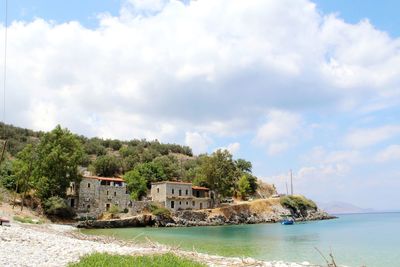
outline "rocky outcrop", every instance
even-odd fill
[[[91,228],[135,227],[146,226],[164,227],[195,226],[208,226],[225,225],[246,224],[273,223],[281,221],[284,216],[292,216],[297,221],[303,221],[322,220],[336,218],[318,209],[309,209],[299,212],[283,207],[277,199],[268,199],[264,200],[259,200],[247,203],[234,205],[230,205],[215,209],[201,210],[190,210],[178,211],[170,216],[166,215],[140,215],[130,218],[99,221],[86,221],[78,223],[78,227]]]
[[[152,226],[156,225],[156,218],[151,215],[140,215],[132,217],[120,219],[102,220],[89,220],[78,222],[75,227],[82,228],[113,228],[136,227],[141,227]]]

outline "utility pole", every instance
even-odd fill
[[[291,186],[291,195],[293,195],[293,183],[292,170],[290,170],[290,174]]]
[[[286,195],[289,195],[288,190],[288,186],[287,181],[285,178],[286,182],[285,180],[286,188]]]

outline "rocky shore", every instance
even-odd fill
[[[227,225],[246,224],[273,223],[281,221],[284,216],[292,216],[297,221],[303,221],[324,220],[336,218],[319,209],[310,209],[306,210],[301,213],[285,208],[276,200],[260,200],[250,203],[227,206],[216,209],[202,210],[198,211],[188,210],[179,211],[169,215],[160,215],[156,216],[151,214],[143,214],[122,219],[102,220],[91,220],[78,222],[76,227],[83,228],[106,228],[129,227],[142,227],[146,226],[167,227],[198,226],[208,226]]]
[[[66,266],[70,263],[79,261],[79,258],[85,255],[96,252],[105,252],[115,254],[142,255],[148,254],[172,252],[180,256],[187,257],[197,261],[202,262],[210,266],[254,266],[277,267],[293,267],[316,266],[306,262],[302,263],[270,262],[260,261],[250,258],[230,258],[210,255],[194,252],[183,251],[149,241],[149,244],[137,244],[104,237],[88,236],[81,234],[74,227],[51,224],[37,225],[21,224],[13,221],[10,227],[0,227],[0,266],[42,266],[46,267],[57,266]]]

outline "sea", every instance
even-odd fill
[[[367,214],[359,214],[337,215],[339,219],[295,223],[294,225],[268,224],[242,225],[199,227],[153,228],[86,229],[81,232],[88,234],[113,236],[117,238],[134,240],[138,242],[147,242],[146,238],[166,245],[178,246],[182,249],[223,256],[248,257],[271,261],[281,261],[301,263],[305,261],[326,266],[323,256],[329,258],[331,252],[338,265],[359,267],[363,266],[372,267],[400,267],[400,213],[371,213]]]

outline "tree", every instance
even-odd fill
[[[152,162],[162,168],[167,179],[175,179],[180,180],[181,176],[181,172],[182,168],[179,165],[178,161],[175,156],[160,156],[156,158],[152,161]]]
[[[242,172],[246,172],[251,173],[252,171],[252,163],[249,161],[247,161],[243,159],[237,159],[235,162],[237,168]]]
[[[154,163],[150,162],[151,163],[143,163],[136,165],[134,169],[133,170],[138,172],[138,176],[139,175],[145,179],[147,184],[147,187],[150,188],[151,182],[157,182],[166,180],[167,178],[165,174],[163,169],[158,165]]]
[[[238,182],[238,190],[240,195],[242,199],[246,199],[246,198],[249,194],[251,189],[249,181],[247,175],[242,175]]]
[[[216,191],[216,193],[222,197],[232,196],[237,178],[235,175],[236,167],[232,159],[232,155],[226,150],[218,150],[210,156],[202,156],[200,168],[201,168],[200,173],[204,176],[205,180],[209,185],[211,189]]]
[[[139,200],[144,196],[146,195],[147,191],[147,182],[145,178],[140,173],[138,169],[134,169],[134,170],[127,172],[124,176],[124,180],[126,181],[129,192],[131,192],[131,198],[134,200]]]
[[[93,164],[96,175],[102,176],[105,177],[112,177],[116,175],[116,174],[120,172],[121,164],[121,162],[115,156],[111,155],[105,155],[97,158]]]
[[[78,182],[80,178],[78,171],[78,167],[82,160],[84,155],[82,145],[76,136],[66,129],[62,129],[59,124],[55,129],[50,132],[44,134],[36,150],[36,157],[33,166],[33,170],[32,174],[37,194],[40,199],[44,200],[54,196],[64,197],[68,186],[69,186],[71,181]]]

